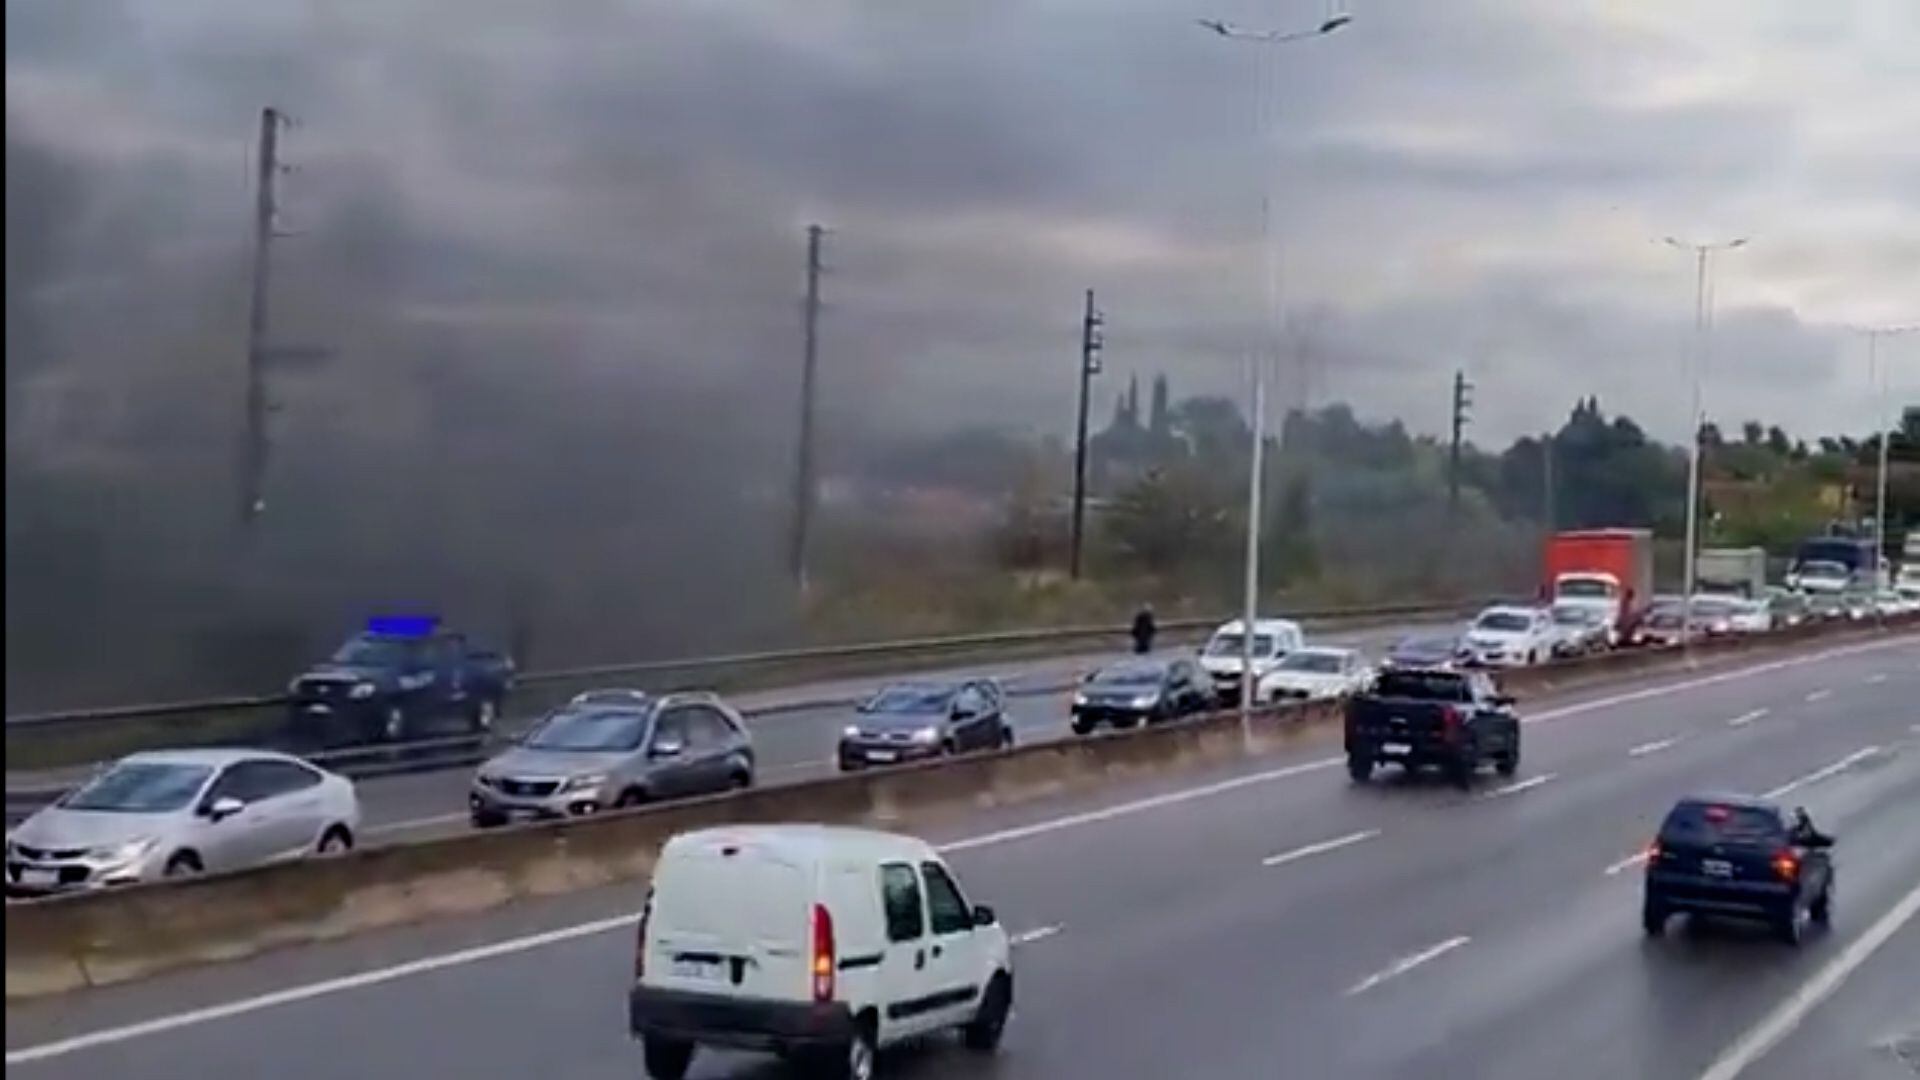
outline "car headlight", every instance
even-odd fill
[[[941,734],[939,728],[932,726],[927,726],[914,731],[912,737],[914,742],[921,744],[931,744],[939,741]]]
[[[861,737],[862,733],[861,729],[856,725],[849,725],[844,727],[842,733],[842,738],[855,739]]]
[[[350,699],[363,700],[373,697],[377,688],[372,682],[358,682],[351,688],[348,695]]]
[[[561,790],[572,792],[584,791],[598,788],[607,782],[607,775],[603,773],[577,775],[570,778],[565,782]]]
[[[1158,703],[1160,697],[1156,694],[1146,694],[1137,696],[1130,701],[1133,708],[1149,708]]]
[[[1086,706],[1089,702],[1087,695],[1083,692],[1076,691],[1072,697],[1072,703],[1077,706]]]
[[[90,849],[89,854],[92,859],[105,863],[120,864],[131,862],[145,855],[155,847],[158,841],[158,837],[140,837],[117,844]]]

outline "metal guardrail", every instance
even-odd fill
[[[595,679],[714,671],[885,657],[905,658],[994,647],[1069,643],[1075,641],[1126,637],[1127,627],[1103,624],[1017,630],[953,636],[918,638],[566,668],[517,674],[516,688]],[[10,715],[5,718],[7,731],[204,715],[283,706],[290,700],[286,693],[48,711]],[[1288,619],[1322,622],[1451,615],[1472,606],[1459,604],[1412,604],[1359,608],[1307,610],[1287,613]],[[1157,629],[1173,634],[1216,626],[1222,619],[1191,618],[1164,621]]]

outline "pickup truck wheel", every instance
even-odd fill
[[[1669,917],[1668,910],[1650,899],[1643,902],[1642,926],[1646,936],[1656,938],[1662,936]]]
[[[404,712],[397,704],[389,707],[385,712],[383,718],[382,735],[385,740],[391,742],[400,741],[406,733],[406,718]]]
[[[1370,758],[1353,755],[1349,755],[1347,761],[1348,772],[1353,782],[1360,783],[1367,783],[1370,779],[1375,767],[1374,761]]]
[[[1824,885],[1820,894],[1812,903],[1809,913],[1813,922],[1823,927],[1830,926],[1831,920],[1832,886],[1830,881]]]
[[[1520,754],[1517,747],[1499,755],[1495,761],[1496,772],[1503,777],[1511,777],[1515,775],[1520,763]]]
[[[646,1071],[653,1080],[681,1080],[689,1070],[695,1047],[691,1042],[647,1036],[643,1041],[643,1051]]]
[[[469,719],[469,727],[474,734],[485,734],[491,730],[498,716],[498,702],[490,698],[483,698],[477,702]]]

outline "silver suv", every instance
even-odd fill
[[[750,737],[739,714],[711,693],[688,693],[654,696],[632,690],[603,690],[584,693],[542,718],[511,748],[480,765],[470,786],[469,803],[471,822],[481,828],[503,824],[514,818],[546,818],[581,815],[648,802],[745,788],[753,784],[754,758]]]

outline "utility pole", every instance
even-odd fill
[[[240,466],[240,516],[242,524],[249,524],[265,510],[264,483],[269,446],[267,424],[269,407],[265,383],[271,260],[271,243],[276,234],[277,197],[276,188],[281,168],[278,158],[278,135],[286,117],[270,105],[261,111],[258,137],[251,287],[246,358],[246,386],[244,428]]]
[[[1450,520],[1456,515],[1459,498],[1460,476],[1463,430],[1469,419],[1468,410],[1472,403],[1470,396],[1473,386],[1467,379],[1463,370],[1457,370],[1453,383],[1451,433],[1448,478],[1448,511]]]
[[[1876,587],[1882,585],[1886,554],[1886,521],[1888,509],[1889,428],[1892,422],[1887,406],[1888,377],[1886,368],[1879,364],[1878,347],[1881,338],[1920,332],[1920,324],[1867,328],[1859,330],[1867,337],[1868,380],[1875,399],[1874,406],[1875,424],[1878,434],[1878,462],[1876,484],[1875,541],[1874,567]]]
[[[1077,580],[1081,577],[1082,568],[1087,463],[1090,379],[1101,370],[1100,356],[1103,345],[1104,315],[1095,308],[1095,290],[1087,289],[1082,326],[1074,491],[1071,522],[1070,577]]]
[[[1551,431],[1542,437],[1544,485],[1544,518],[1547,532],[1550,536],[1556,529],[1556,487],[1554,474],[1555,462],[1555,435]]]
[[[793,527],[790,556],[791,570],[798,589],[804,593],[808,587],[807,566],[808,545],[815,492],[814,435],[817,346],[817,330],[820,307],[821,246],[824,229],[815,223],[807,228],[807,279],[804,312],[804,345]]]

